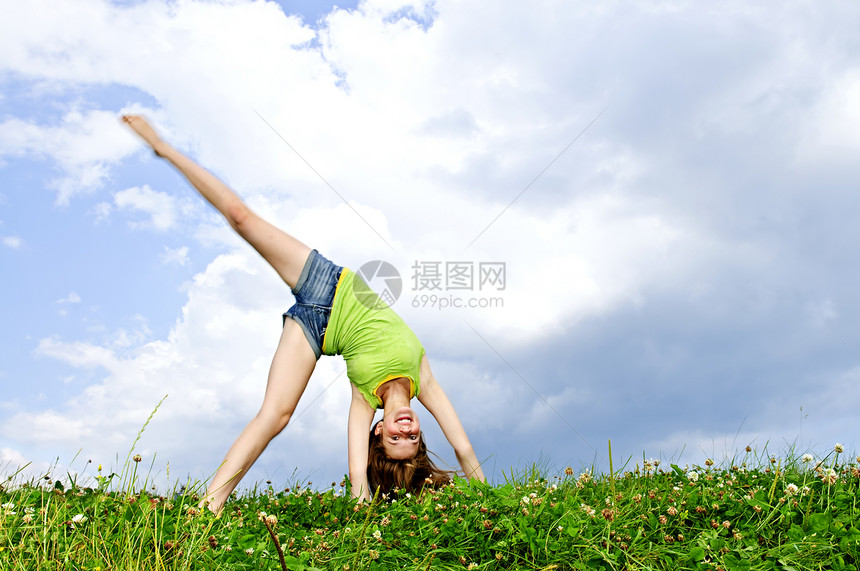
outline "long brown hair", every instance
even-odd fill
[[[390,458],[386,455],[381,436],[376,434],[374,429],[370,429],[367,477],[371,496],[379,488],[380,494],[390,495],[395,488],[403,492],[418,493],[425,487],[438,488],[452,481],[453,472],[443,470],[437,467],[429,457],[423,433],[419,433],[419,444],[415,457],[399,460]]]

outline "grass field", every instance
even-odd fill
[[[714,570],[856,570],[860,562],[860,510],[857,495],[860,478],[860,460],[846,458],[839,445],[820,458],[790,453],[775,457],[750,451],[726,465],[685,467],[645,460],[626,472],[599,474],[569,470],[551,475],[535,468],[512,474],[494,486],[459,480],[445,488],[415,496],[403,495],[360,505],[349,499],[345,482],[321,489],[298,484],[276,488],[268,485],[232,499],[219,518],[198,507],[198,490],[183,487],[160,495],[140,481],[132,458],[121,475],[99,476],[90,488],[56,481],[49,475],[39,481],[17,482],[11,477],[0,487],[0,570],[45,570],[326,569],[349,570],[449,569]]]

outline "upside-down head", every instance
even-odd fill
[[[437,488],[450,482],[452,478],[452,473],[438,468],[429,457],[422,431],[415,435],[415,450],[413,455],[403,458],[391,458],[386,449],[386,445],[380,421],[370,432],[369,441],[367,475],[370,490],[372,494],[378,487],[381,494],[390,494],[396,488],[405,492],[418,493],[426,486]]]
[[[421,434],[420,422],[416,413],[410,406],[404,406],[388,412],[374,427],[373,433],[378,436],[387,457],[398,460],[403,460],[415,456],[419,447],[419,438]]]

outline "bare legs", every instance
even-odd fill
[[[258,413],[245,428],[229,450],[208,488],[206,498],[212,511],[218,513],[237,484],[272,439],[286,427],[305,388],[316,363],[316,358],[299,325],[289,318],[286,323],[270,369],[263,405]]]
[[[288,318],[270,369],[265,397],[260,410],[243,431],[231,447],[209,486],[205,500],[213,512],[219,512],[234,488],[273,438],[287,425],[314,369],[316,361],[315,355],[298,324]],[[300,241],[265,221],[248,208],[234,191],[203,168],[162,140],[143,117],[127,115],[122,120],[151,147],[157,155],[167,160],[184,175],[194,188],[224,216],[231,227],[262,255],[291,288],[295,287],[311,249]]]

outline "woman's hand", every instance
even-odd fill
[[[126,124],[152,148],[156,155],[160,157],[164,155],[166,144],[159,136],[149,123],[142,116],[129,114],[122,116],[122,121]]]
[[[359,390],[351,383],[352,395],[348,419],[348,462],[349,476],[352,487],[352,497],[358,498],[362,501],[369,501],[371,497],[367,477],[369,431],[375,413]]]

